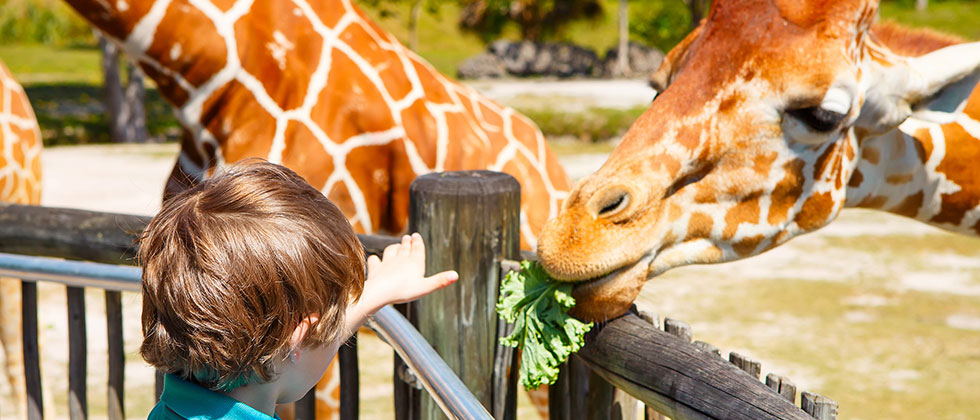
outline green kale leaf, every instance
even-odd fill
[[[502,283],[496,309],[499,316],[509,323],[514,324],[514,330],[509,336],[500,338],[501,344],[522,349],[522,357],[519,382],[527,389],[535,389],[544,384],[553,384],[557,378],[559,367],[573,353],[579,350],[584,343],[584,336],[592,327],[593,323],[584,323],[568,315],[567,311],[576,303],[571,294],[573,284],[552,280],[538,262],[522,261],[522,271],[508,273]]]

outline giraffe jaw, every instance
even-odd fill
[[[634,263],[621,267],[601,276],[575,284],[572,292],[577,304],[571,308],[570,312],[573,316],[588,321],[601,322],[623,314],[630,308],[648,277],[649,270],[655,255],[651,253],[645,255]]]

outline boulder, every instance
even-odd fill
[[[664,53],[655,47],[649,47],[632,41],[628,45],[629,69],[626,75],[615,75],[616,63],[618,59],[618,47],[608,50],[602,64],[604,77],[633,76],[638,76],[647,77],[659,68],[664,58]]]
[[[457,70],[457,77],[461,79],[471,79],[498,78],[504,76],[506,73],[503,60],[489,52],[485,52],[468,59],[461,63]]]
[[[458,72],[461,78],[500,77],[488,69],[497,64],[490,56],[497,58],[507,74],[520,77],[533,76],[577,77],[602,75],[603,69],[602,62],[593,50],[567,43],[538,43],[527,41],[514,42],[503,40],[499,40],[490,44],[486,52],[467,60],[462,63]],[[485,68],[489,70],[483,71],[474,71]]]

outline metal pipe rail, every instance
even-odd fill
[[[447,416],[454,419],[492,419],[489,413],[411,324],[391,306],[385,306],[372,318],[371,325],[413,370],[421,383]],[[93,287],[117,291],[141,291],[141,269],[135,267],[62,260],[53,258],[28,256],[0,253],[0,276],[18,278],[28,281],[56,282],[76,287]]]

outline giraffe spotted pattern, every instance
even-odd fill
[[[407,227],[409,185],[416,176],[435,171],[489,169],[511,174],[522,184],[521,221],[522,249],[536,248],[537,235],[547,219],[556,216],[570,186],[565,173],[536,126],[521,114],[488,100],[470,88],[447,79],[371,21],[349,0],[173,0],[135,1],[67,0],[79,13],[122,47],[156,83],[162,95],[174,106],[185,131],[178,160],[166,189],[170,195],[198,182],[223,165],[258,156],[292,168],[339,206],[358,232],[402,233]],[[336,417],[338,383],[332,368],[318,386],[318,418]]]
[[[41,158],[42,144],[39,127],[23,88],[14,80],[8,68],[0,61],[0,202],[39,205],[41,192]],[[22,344],[21,291],[19,279],[0,278],[0,339],[6,359],[4,373],[12,387],[17,413],[25,417],[26,398],[24,376],[24,365]]]

